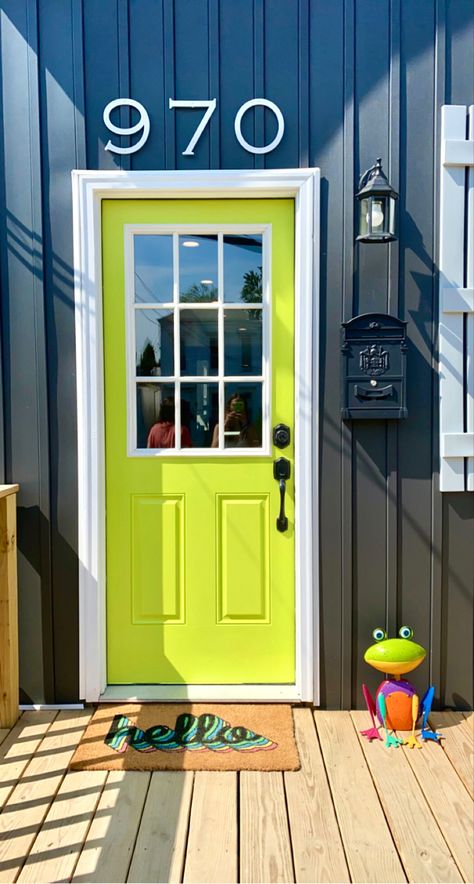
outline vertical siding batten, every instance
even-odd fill
[[[309,47],[310,37],[309,0],[299,0],[298,13],[298,140],[299,167],[310,167],[309,150],[310,97]]]
[[[353,571],[355,597],[354,602],[353,634],[354,650],[352,664],[352,705],[362,703],[360,684],[365,679],[371,688],[378,683],[363,661],[363,653],[369,642],[374,625],[388,625],[388,586],[387,582],[389,557],[388,542],[388,486],[389,482],[387,432],[387,422],[352,421],[350,425],[353,438],[357,494],[353,504],[353,544],[357,555]],[[390,159],[389,124],[391,115],[397,113],[398,108],[390,109],[391,56],[390,51],[390,0],[363,0],[356,3],[355,37],[356,57],[354,126],[356,177],[373,164],[377,156],[381,156],[388,175]],[[388,270],[390,245],[373,246],[362,243],[355,245],[356,259],[354,314],[387,310],[389,279]]]
[[[435,295],[439,282],[439,226],[436,221],[439,216],[439,177],[435,175],[433,185],[433,197],[432,216],[434,269],[433,280],[433,307],[430,330],[432,343],[431,364],[431,408],[432,418],[430,427],[432,440],[431,451],[431,521],[430,544],[430,641],[429,680],[431,684],[436,686],[436,702],[440,704],[440,698],[444,697],[443,634],[443,577],[442,558],[443,536],[443,512],[442,497],[439,492],[439,447],[437,430],[439,423],[438,333],[439,316],[438,301]],[[441,137],[441,107],[445,103],[446,81],[446,0],[436,0],[435,9],[434,84],[434,96],[435,114],[433,124],[433,134],[434,148],[433,154],[434,168],[439,168]]]
[[[147,110],[150,118],[150,134],[147,142],[139,151],[131,155],[131,166],[133,170],[143,170],[157,168],[166,168],[165,147],[167,140],[166,126],[174,126],[174,114],[168,110],[168,98],[174,97],[174,82],[170,92],[165,87],[165,71],[168,67],[168,60],[165,56],[164,17],[163,2],[154,0],[140,0],[140,4],[132,3],[129,9],[130,45],[129,49],[130,61],[130,96],[142,103]],[[148,73],[153,70],[153,77]]]
[[[32,255],[34,294],[35,331],[36,341],[38,460],[39,472],[39,529],[42,625],[42,645],[44,692],[46,702],[51,702],[55,696],[54,669],[52,555],[50,484],[50,447],[48,378],[47,323],[43,282],[44,277],[43,212],[42,200],[43,188],[41,161],[41,127],[39,57],[40,53],[38,11],[38,0],[28,0],[28,32],[32,34],[34,43],[29,45],[32,51],[28,52],[28,90],[31,97],[30,116],[31,197],[33,228],[37,242],[34,246]]]
[[[210,122],[210,163],[209,168],[221,168],[220,135],[219,114],[220,102],[220,37],[219,4],[218,0],[208,0],[208,23],[209,80],[208,99],[217,99],[217,107]]]
[[[117,32],[118,54],[118,74],[119,90],[118,97],[125,98],[131,97],[130,84],[130,39],[129,16],[129,0],[117,0]],[[132,125],[131,118],[132,114],[130,106],[125,105],[120,108],[120,126],[123,128],[128,128]],[[131,158],[133,154],[120,155],[120,167],[125,170],[131,169]],[[120,143],[124,146],[130,146],[132,136],[124,136]]]
[[[408,384],[408,420],[400,423],[400,506],[402,514],[401,554],[399,559],[401,572],[399,610],[399,626],[406,622],[414,629],[416,639],[427,649],[427,660],[413,673],[412,680],[418,690],[423,693],[429,680],[429,666],[431,654],[431,519],[432,505],[431,436],[433,429],[431,389],[434,378],[432,364],[432,319],[435,302],[433,246],[434,178],[433,141],[435,121],[434,92],[436,18],[434,4],[416,6],[407,0],[402,0],[402,77],[404,98],[401,114],[401,167],[403,175],[400,228],[401,276],[400,295],[405,317],[408,321],[409,348],[407,356]]]
[[[342,249],[343,271],[342,319],[347,320],[353,315],[354,307],[354,190],[355,182],[354,153],[355,87],[355,43],[356,7],[352,0],[344,0],[344,107],[343,202],[342,206],[344,239]],[[342,576],[341,661],[341,691],[338,703],[344,708],[350,708],[352,703],[353,632],[354,559],[357,552],[354,545],[354,522],[355,476],[353,467],[354,443],[352,429],[347,422],[343,422],[341,430],[342,455],[341,470],[341,516],[342,520],[341,541]]]
[[[386,520],[387,524],[386,627],[389,634],[395,634],[397,623],[399,584],[399,571],[398,566],[400,523],[398,453],[399,426],[397,421],[388,421],[386,425],[387,499]],[[390,7],[389,36],[390,55],[389,88],[389,180],[398,193],[400,189],[400,63],[401,45],[400,38],[401,16],[400,0],[391,0]],[[399,311],[399,262],[400,258],[399,239],[388,246],[388,274],[387,311],[403,319]]]
[[[168,98],[176,99],[185,97],[176,95],[176,56],[174,14],[174,0],[163,0],[163,26],[164,38],[163,42],[164,80],[166,111],[164,116],[165,124],[163,133],[165,154],[165,169],[175,169],[176,141],[176,112],[168,112]]]
[[[43,271],[43,238],[41,208],[42,187],[39,142],[38,69],[38,40],[36,3],[26,2],[4,2],[1,14],[2,104],[4,129],[2,158],[4,163],[2,213],[2,314],[5,418],[4,423],[5,469],[7,481],[14,475],[22,475],[18,504],[18,577],[23,590],[19,600],[19,630],[22,643],[30,650],[30,656],[22,655],[20,671],[24,697],[38,697],[42,701],[51,696],[52,688],[49,473],[45,318],[42,283]]]
[[[320,336],[319,395],[321,420],[319,445],[320,459],[320,482],[319,509],[324,516],[320,522],[320,561],[314,565],[320,573],[320,685],[321,705],[339,707],[341,703],[342,677],[341,673],[343,589],[341,544],[342,466],[342,442],[339,401],[340,324],[343,313],[344,266],[341,257],[345,233],[341,222],[344,190],[344,128],[339,124],[344,115],[345,88],[344,71],[344,0],[336,0],[329,8],[324,0],[312,0],[309,6],[309,89],[311,102],[309,124],[310,150],[310,165],[321,167],[321,220],[320,329],[314,331]]]
[[[258,98],[265,97],[265,9],[264,0],[253,0],[254,4],[253,70],[254,74],[254,92],[252,97]],[[265,109],[257,107],[254,111],[250,112],[249,116],[254,115],[254,133],[253,144],[259,146],[265,143]],[[255,168],[266,168],[266,154],[252,154]]]
[[[47,0],[39,0],[40,65],[41,146],[43,177],[44,240],[44,282],[47,311],[49,416],[50,437],[52,565],[55,701],[66,702],[78,699],[78,581],[77,536],[77,446],[75,402],[76,379],[71,215],[72,207],[70,171],[85,154],[84,129],[80,116],[84,114],[84,107],[77,104],[83,96],[83,77],[73,45],[74,36],[80,36],[82,31],[80,19],[72,16],[70,6],[66,4],[51,7]]]

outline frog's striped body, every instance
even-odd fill
[[[381,725],[383,723],[378,700],[380,694],[384,695],[385,699],[387,714],[387,726],[393,730],[408,731],[412,729],[413,722],[412,717],[412,697],[417,694],[414,687],[408,680],[402,680],[386,679],[379,686],[377,690],[375,699],[377,712],[377,716]]]

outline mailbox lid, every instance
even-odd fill
[[[365,314],[361,314],[341,324],[345,330],[345,339],[348,341],[380,338],[385,339],[392,339],[399,342],[406,340],[406,330],[407,322],[389,314],[377,313],[369,313]]]

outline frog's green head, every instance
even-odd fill
[[[375,629],[372,634],[376,642],[368,648],[363,659],[370,665],[382,672],[397,676],[410,672],[418,666],[424,659],[426,655],[425,649],[413,641],[413,630],[407,626],[401,626],[398,638],[388,639],[385,631],[379,627]]]

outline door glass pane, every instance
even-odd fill
[[[224,235],[224,301],[228,303],[242,302],[247,303],[261,303],[262,299],[262,235]]]
[[[214,375],[218,373],[218,322],[216,310],[198,309],[181,309],[180,314],[180,337],[181,375],[203,376]]]
[[[135,234],[134,239],[134,280],[135,302],[140,303],[169,303],[173,301],[173,240],[171,235],[143,235]]]
[[[179,289],[181,302],[201,302],[216,301],[218,292],[218,241],[216,235],[203,236],[183,235],[179,237]]]
[[[237,447],[261,447],[262,443],[262,383],[225,383],[224,448]]]
[[[173,310],[135,309],[136,346],[136,376],[166,376],[173,375],[174,356]]]
[[[175,448],[174,422],[174,384],[137,383],[136,388],[137,412],[137,448]]]
[[[192,447],[201,448],[209,448],[213,443],[214,430],[218,423],[218,383],[181,383],[181,408],[182,438],[186,437]]]
[[[224,342],[225,358],[224,362],[226,375],[261,375],[262,371],[262,309],[252,310],[235,310],[224,312]]]

